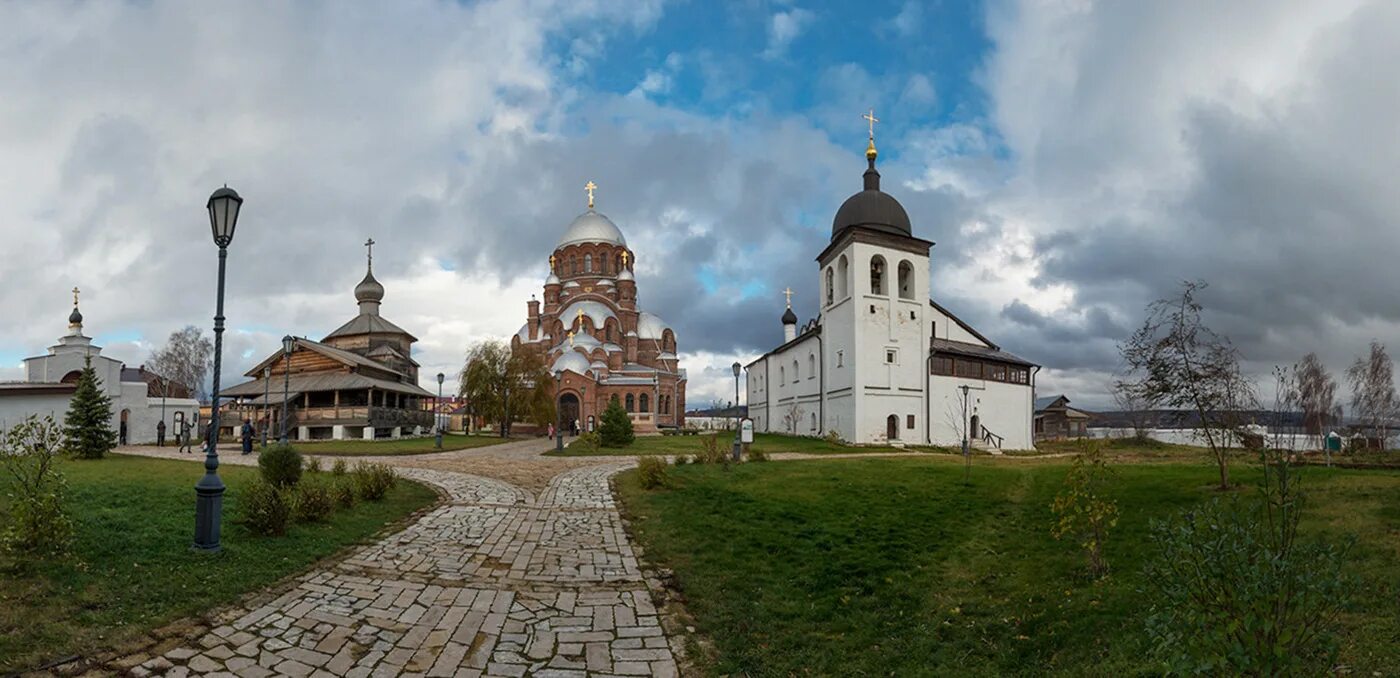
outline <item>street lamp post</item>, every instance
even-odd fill
[[[219,255],[214,332],[215,336],[211,410],[211,435],[207,436],[206,446],[205,474],[196,485],[196,521],[193,548],[197,551],[212,553],[220,551],[222,497],[226,488],[217,473],[218,464],[217,447],[218,440],[222,339],[225,318],[223,314],[227,249],[232,240],[243,200],[235,191],[226,186],[212,193],[206,205],[209,214],[212,235]]]
[[[269,364],[263,368],[263,379],[265,387],[265,392],[263,404],[262,446],[265,448],[268,443],[269,430],[271,423],[269,418],[270,410],[269,406],[270,390],[270,379],[271,369]]]
[[[739,377],[742,367],[740,363],[736,362],[732,364],[732,370],[735,381],[735,397],[734,401],[735,433],[732,455],[735,461],[739,461],[741,456],[741,437],[740,430],[742,421],[739,415]]]
[[[440,411],[440,404],[442,397],[442,388],[445,378],[443,372],[436,375],[438,386],[438,396],[434,407],[436,435],[435,446],[438,450],[442,448],[443,433],[442,428],[442,415]]]
[[[282,339],[284,370],[284,397],[282,402],[280,443],[284,444],[288,443],[288,431],[289,427],[288,414],[290,358],[294,350],[296,341],[291,335],[287,335]]]
[[[556,426],[555,435],[556,451],[563,451],[563,431],[562,392],[562,370],[556,370],[554,374],[556,381]]]

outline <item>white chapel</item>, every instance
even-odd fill
[[[966,435],[972,446],[994,450],[1032,449],[1035,376],[1040,367],[1004,350],[930,298],[930,241],[914,237],[908,213],[896,199],[881,190],[872,126],[863,189],[846,200],[835,214],[830,242],[818,256],[819,316],[800,328],[789,299],[783,318],[783,343],[747,365],[747,400],[756,431],[817,436],[833,434],[858,444],[959,446]]]

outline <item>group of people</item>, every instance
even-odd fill
[[[194,427],[188,421],[180,420],[176,424],[177,429],[175,433],[179,452],[186,453],[192,452],[192,432]],[[163,420],[158,422],[157,427],[157,446],[164,447],[167,428]]]
[[[581,429],[581,423],[576,419],[575,419],[569,423],[569,435],[573,436],[577,436]],[[550,423],[547,428],[547,434],[549,439],[553,439],[557,431],[554,424]]]

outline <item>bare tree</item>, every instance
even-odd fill
[[[1353,416],[1357,418],[1367,435],[1369,447],[1372,440],[1378,441],[1381,447],[1385,447],[1386,427],[1396,412],[1398,401],[1393,378],[1393,365],[1383,344],[1373,340],[1370,345],[1369,355],[1365,358],[1358,357],[1346,373],[1351,391],[1351,406]]]
[[[1142,401],[1132,383],[1119,380],[1112,383],[1110,391],[1117,407],[1132,429],[1134,440],[1141,442],[1148,439],[1155,422],[1148,404]]]
[[[164,346],[153,352],[147,362],[147,366],[158,376],[157,385],[163,396],[172,395],[171,384],[179,384],[191,394],[203,400],[209,395],[204,386],[204,379],[212,364],[212,342],[204,336],[199,328],[191,325],[172,333]]]
[[[1292,382],[1297,392],[1297,404],[1303,412],[1303,425],[1305,434],[1318,436],[1322,446],[1325,446],[1326,429],[1332,424],[1330,420],[1335,408],[1335,397],[1338,384],[1334,378],[1329,374],[1315,353],[1308,353],[1298,365],[1294,366]]]
[[[1202,306],[1196,299],[1197,293],[1206,287],[1206,283],[1186,281],[1178,296],[1159,300],[1148,305],[1145,323],[1119,348],[1133,380],[1123,382],[1136,398],[1150,405],[1192,410],[1196,415],[1210,454],[1219,467],[1220,489],[1229,489],[1229,450],[1231,438],[1238,435],[1242,411],[1254,405],[1253,388],[1241,373],[1239,353],[1229,341],[1206,326],[1201,317]]]
[[[799,403],[794,399],[788,406],[784,408],[784,420],[790,433],[796,434],[804,412]]]

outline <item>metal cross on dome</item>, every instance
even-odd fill
[[[371,237],[366,241],[365,245],[367,248],[367,262],[369,267],[372,268],[372,246],[377,243]]]
[[[75,309],[79,303],[79,295],[80,291],[78,287],[75,286],[72,291],[73,295],[73,301]]]
[[[791,300],[793,293],[790,287],[785,289],[783,292],[785,294],[787,307],[791,309]]]

